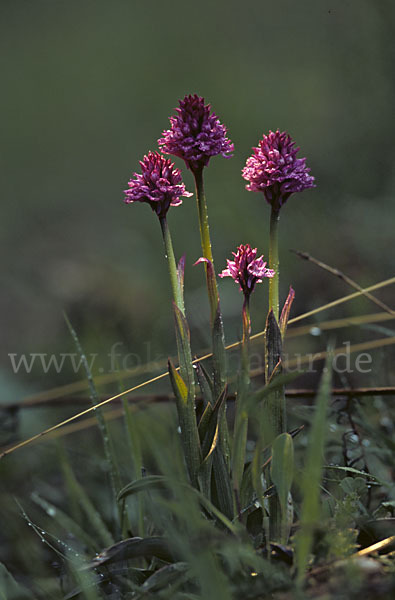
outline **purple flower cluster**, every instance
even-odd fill
[[[210,158],[220,154],[228,159],[235,148],[233,144],[226,136],[227,130],[212,111],[210,104],[204,105],[204,98],[200,97],[196,95],[187,95],[184,99],[179,101],[179,108],[175,109],[177,114],[170,118],[171,128],[164,131],[158,143],[163,153],[181,157],[192,171],[198,170],[208,165]]]
[[[234,257],[234,261],[227,259],[227,268],[218,275],[222,278],[228,276],[233,278],[239,285],[241,290],[248,298],[254,289],[256,284],[262,282],[263,278],[273,278],[276,271],[266,268],[266,263],[263,259],[263,255],[257,258],[257,248],[253,249],[247,244],[238,246],[236,253],[232,253]]]
[[[309,175],[310,169],[306,167],[306,158],[295,158],[299,148],[295,148],[292,138],[285,132],[271,131],[260,140],[258,147],[253,148],[254,152],[252,156],[248,158],[242,173],[243,178],[250,183],[245,188],[250,191],[260,191],[264,193],[266,199],[275,210],[279,210],[292,193],[302,191],[308,188],[314,187],[314,177]]]
[[[179,206],[182,202],[181,197],[189,197],[193,195],[186,191],[179,169],[174,168],[174,164],[170,160],[165,158],[157,152],[149,152],[140,162],[142,174],[134,173],[134,178],[128,182],[129,189],[125,191],[125,197],[124,201],[127,203],[140,202],[145,202],[149,204],[153,210],[160,218],[165,217],[170,206]]]

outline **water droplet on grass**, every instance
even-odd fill
[[[318,327],[312,327],[310,330],[309,334],[313,336],[317,336],[321,335],[321,329]]]

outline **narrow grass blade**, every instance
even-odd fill
[[[165,566],[159,569],[149,577],[146,580],[142,586],[142,592],[141,599],[147,594],[152,594],[167,588],[171,585],[175,583],[181,584],[188,580],[191,576],[190,567],[187,562],[178,562]]]
[[[291,525],[288,519],[289,497],[294,474],[294,457],[293,440],[291,435],[287,433],[283,433],[276,438],[272,446],[271,479],[275,486],[281,510],[281,521],[282,525],[281,538],[282,543],[286,545],[288,538]]]
[[[132,415],[132,411],[130,409],[129,403],[127,398],[123,396],[122,400],[125,422],[126,428],[128,435],[128,442],[130,450],[131,467],[132,475],[133,477],[138,478],[141,474],[143,465],[142,462],[142,454],[138,428],[136,427],[135,420]],[[145,531],[143,513],[143,506],[140,498],[137,499],[137,529],[138,535],[144,537]],[[122,530],[124,533],[124,528]]]
[[[256,392],[250,395],[246,404],[247,409],[249,414],[251,414],[253,410],[257,408],[261,402],[265,401],[270,394],[278,389],[283,387],[289,383],[293,381],[302,375],[304,371],[299,371],[295,372],[289,373],[284,373],[275,377],[272,381]]]
[[[246,408],[246,404],[249,385],[249,382],[243,382],[242,376],[239,380],[239,384],[236,399],[236,412],[233,436],[232,459],[232,476],[233,488],[235,493],[238,513],[241,509],[240,500],[240,489],[245,463],[245,456],[247,439],[248,425],[248,412]]]
[[[124,562],[122,561],[143,557],[149,559],[155,557],[167,562],[172,562],[174,558],[170,548],[169,543],[166,539],[159,537],[142,538],[138,537],[134,537],[123,540],[105,549],[96,556],[86,567],[88,569],[95,569],[111,563]]]
[[[2,563],[0,563],[0,600],[35,600],[34,595],[27,589],[15,581],[15,580]]]
[[[178,482],[174,483],[168,477],[159,475],[155,476],[148,476],[136,481],[134,481],[125,486],[120,492],[118,496],[119,501],[128,496],[142,491],[154,489],[161,490],[170,490],[174,488],[174,486],[187,489],[197,496],[197,498],[203,508],[213,515],[216,519],[228,528],[233,534],[237,534],[237,529],[226,516],[219,511],[204,495],[195,488],[187,484]]]
[[[75,598],[83,598],[86,600],[97,600],[98,596],[98,588],[97,584],[99,583],[93,573],[90,572],[81,567],[81,562],[76,560],[71,554],[69,557],[69,567],[73,577],[78,587],[65,597],[65,600]]]
[[[113,446],[105,420],[100,405],[100,399],[96,389],[91,371],[85,354],[81,346],[79,339],[66,314],[63,315],[78,352],[81,358],[89,384],[91,400],[94,407],[102,438],[106,458],[108,465],[112,490],[115,499],[121,486],[119,470]],[[118,516],[121,521],[121,515],[118,515]]]
[[[87,522],[90,524],[98,537],[104,545],[108,546],[114,543],[114,540],[111,534],[94,505],[82,487],[77,480],[65,453],[60,453],[60,465],[63,472],[66,484],[69,494],[81,508],[86,517]]]
[[[296,558],[297,582],[300,587],[303,583],[313,543],[314,531],[320,517],[320,487],[322,479],[323,459],[327,429],[327,408],[330,397],[332,354],[329,350],[316,403],[316,409],[309,438],[306,461],[302,481],[302,492],[303,496],[300,521],[300,528],[296,537]]]
[[[31,499],[44,510],[47,515],[54,519],[58,525],[64,529],[66,533],[73,535],[75,539],[76,539],[83,544],[93,552],[97,550],[98,544],[78,523],[62,510],[45,499],[41,497],[37,492],[32,492]]]

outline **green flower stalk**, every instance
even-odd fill
[[[202,253],[204,258],[208,260],[212,264],[214,270],[214,265],[211,242],[209,228],[208,214],[207,205],[204,188],[203,167],[193,172],[195,180],[195,185],[200,234]],[[207,280],[208,288],[208,294],[210,306],[212,324],[214,323],[218,307],[219,297],[216,279],[214,277],[212,283]],[[207,267],[206,269],[206,276],[207,274]],[[222,328],[222,335],[223,333],[223,326]]]
[[[257,283],[261,283],[265,277],[271,281],[275,275],[273,270],[266,268],[266,263],[261,256],[257,258],[257,249],[252,249],[250,244],[238,246],[237,252],[233,254],[234,260],[227,260],[227,268],[218,276],[233,278],[235,282],[239,284],[239,289],[244,293],[244,299],[242,313],[243,333],[241,351],[241,365],[236,402],[236,409],[233,442],[232,463],[232,477],[237,513],[241,516],[240,490],[244,467],[248,428],[248,415],[246,403],[250,388],[250,371],[249,346],[251,329],[250,306],[250,297]]]
[[[306,158],[297,158],[296,156],[299,150],[289,135],[285,132],[271,131],[259,141],[258,147],[253,148],[253,155],[248,158],[242,173],[243,178],[249,182],[246,186],[247,191],[262,192],[271,206],[269,264],[270,268],[274,269],[276,274],[269,284],[269,311],[272,310],[277,322],[279,317],[279,267],[278,244],[278,228],[280,209],[293,193],[300,192],[308,188],[314,187],[314,178],[309,174],[310,170],[306,165]]]
[[[287,314],[284,315],[284,322],[279,324],[279,274],[278,229],[280,210],[292,193],[299,192],[314,186],[314,179],[310,174],[310,169],[306,167],[306,159],[296,157],[299,150],[287,133],[278,131],[267,134],[259,141],[258,147],[253,148],[253,154],[247,160],[241,176],[248,182],[246,189],[250,191],[262,192],[271,207],[269,257],[269,266],[276,272],[269,284],[269,311],[266,325],[265,342],[265,368],[266,382],[281,373],[282,334],[285,333]],[[264,420],[264,434],[266,444],[272,444],[277,437],[286,431],[286,410],[284,390],[280,388],[267,399]],[[283,528],[281,509],[277,496],[270,499],[270,537],[276,541],[281,541]],[[291,300],[286,302],[285,311],[289,311]]]
[[[250,376],[249,372],[250,368],[249,349],[251,326],[251,322],[249,304],[249,296],[245,296],[242,312],[243,333],[242,337],[241,354],[241,364],[237,392],[236,411],[235,418],[233,442],[232,463],[232,479],[235,498],[236,510],[240,520],[241,518],[241,509],[240,490],[244,470],[246,449],[248,430],[248,413],[245,405],[250,388]]]
[[[173,296],[176,333],[179,363],[179,374],[169,359],[169,374],[176,400],[185,458],[191,482],[195,487],[199,489],[198,474],[200,469],[202,457],[195,410],[195,382],[189,330],[188,324],[185,315],[182,284],[184,275],[184,262],[182,258],[177,269],[170,233],[166,218],[161,218],[160,221],[166,253]]]
[[[148,203],[159,218],[166,254],[174,303],[174,310],[180,370],[180,374],[169,361],[169,373],[176,399],[185,459],[192,484],[198,488],[198,474],[201,462],[201,451],[195,412],[195,387],[193,366],[189,335],[189,330],[185,315],[183,292],[184,261],[182,259],[178,269],[176,262],[167,217],[170,206],[178,206],[182,203],[181,196],[189,197],[193,194],[186,192],[179,169],[175,169],[173,163],[158,153],[151,152],[140,162],[142,170],[141,174],[134,173],[134,179],[129,180],[129,189],[125,191],[125,203],[143,202]]]
[[[163,153],[180,157],[185,161],[187,168],[191,170],[195,179],[196,194],[202,250],[203,257],[209,261],[214,268],[214,264],[209,229],[207,206],[204,190],[203,169],[208,165],[211,158],[220,154],[225,157],[230,157],[234,149],[232,142],[226,136],[227,132],[226,128],[219,120],[209,104],[205,104],[204,98],[195,95],[186,95],[180,102],[175,115],[170,118],[170,129],[164,131],[158,143]],[[211,280],[206,264],[206,275],[213,336],[214,385],[216,398],[220,396],[226,384],[226,370],[225,341],[217,285],[215,277]]]
[[[279,318],[279,264],[278,241],[278,227],[280,215],[279,211],[272,208],[270,221],[269,264],[275,273],[274,277],[269,282],[269,311],[272,310],[277,322]]]
[[[227,130],[203,98],[196,95],[187,95],[179,104],[175,115],[170,118],[170,129],[164,131],[158,143],[163,153],[177,156],[183,159],[187,167],[194,174],[201,241],[202,253],[206,262],[205,267],[212,335],[213,373],[215,402],[223,395],[227,381],[227,373],[224,331],[215,272],[209,229],[207,206],[204,189],[203,171],[213,156],[221,155],[226,158],[231,156],[234,146],[226,136]],[[225,411],[227,406],[224,401],[219,416],[219,443],[213,458],[214,480],[217,486],[217,494],[221,510],[229,516],[233,514],[229,476],[229,452],[228,431]]]

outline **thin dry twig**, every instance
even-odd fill
[[[0,411],[32,409],[44,406],[50,408],[68,407],[73,405],[88,404],[92,400],[87,396],[76,396],[70,397],[66,396],[61,398],[39,401],[32,403],[24,403],[26,402],[4,404],[0,406]],[[386,396],[390,396],[395,395],[395,386],[384,386],[382,387],[334,388],[330,391],[333,396],[354,397],[373,396],[377,395]],[[171,402],[175,399],[173,395],[161,394],[147,394],[143,395],[134,395],[127,399],[129,403],[135,404],[162,403]],[[293,398],[315,397],[317,393],[317,389],[305,388],[285,389],[285,396]],[[236,394],[228,394],[226,402],[235,400]],[[121,398],[117,398],[113,403],[120,404]],[[203,399],[197,396],[196,401],[198,402]],[[100,400],[105,400],[105,397],[101,397]]]
[[[306,252],[301,251],[293,249],[289,250],[294,253],[299,257],[312,263],[324,270],[332,274],[337,277],[343,281],[351,287],[359,291],[370,300],[375,304],[391,315],[395,317],[395,311],[387,305],[364,289],[357,283],[341,271],[315,258]]]
[[[287,330],[286,339],[298,337],[311,333],[313,328],[318,327],[320,331],[331,330],[351,326],[355,326],[373,323],[379,323],[389,321],[395,319],[395,314],[394,316],[384,312],[379,312],[351,317],[347,317],[340,319],[334,319],[326,321],[322,321],[316,324],[304,326],[296,327]]]
[[[395,543],[395,534],[378,542],[368,547],[362,549],[352,555],[351,558],[355,558],[365,556],[382,550]]]
[[[373,544],[354,553],[345,559],[341,559],[335,560],[325,565],[316,568],[311,570],[308,574],[310,576],[315,576],[320,575],[335,567],[347,564],[350,560],[354,560],[372,554],[372,553],[381,551],[395,543],[395,535],[394,535]]]

